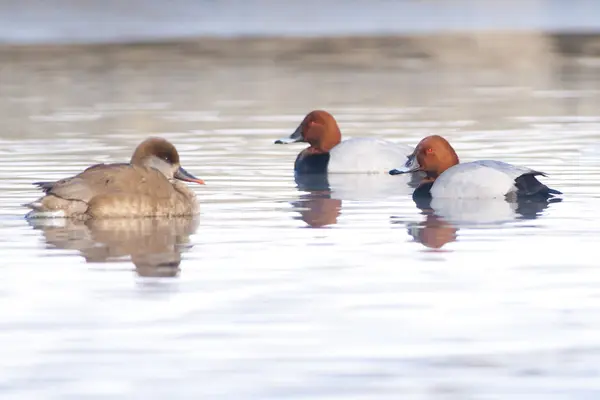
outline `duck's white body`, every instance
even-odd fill
[[[387,173],[396,166],[405,162],[408,155],[412,153],[413,149],[409,146],[395,143],[381,139],[369,138],[353,138],[342,141],[331,150],[327,171],[329,173]]]
[[[492,160],[481,160],[470,162],[457,164],[443,172],[435,181],[430,190],[432,198],[503,198],[512,193],[517,191],[516,183],[516,179],[523,175],[530,174],[540,174],[540,173],[527,167],[515,166],[504,162]]]

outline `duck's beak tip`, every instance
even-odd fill
[[[179,167],[177,171],[175,172],[174,177],[177,179],[184,181],[191,182],[204,185],[205,181],[196,177],[188,172],[183,168]]]

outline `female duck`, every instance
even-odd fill
[[[294,167],[296,173],[303,174],[346,173],[386,173],[412,152],[412,148],[379,139],[365,138],[357,138],[341,141],[341,132],[335,119],[330,113],[320,110],[316,110],[307,114],[301,123],[290,137],[275,141],[276,144],[285,144],[297,142],[306,142],[311,145],[298,154]]]
[[[511,202],[523,198],[533,198],[546,199],[562,193],[548,187],[537,180],[536,176],[547,176],[542,172],[493,160],[483,160],[459,164],[459,158],[447,140],[440,136],[435,135],[426,137],[419,143],[402,168],[392,170],[388,173],[392,175],[418,171],[424,171],[426,176],[421,184],[415,191],[413,197],[450,198],[499,198],[504,197]]]
[[[129,163],[101,164],[93,165],[77,175],[54,182],[35,182],[46,194],[34,202],[24,205],[32,209],[25,218],[74,218],[78,219],[124,217],[167,217],[193,215],[199,212],[194,192],[178,181],[185,181],[205,184],[202,180],[195,177],[181,167],[177,150],[170,142],[161,138],[149,138],[138,145]]]

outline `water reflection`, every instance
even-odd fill
[[[187,248],[191,248],[189,238],[197,229],[199,222],[199,218],[173,218],[169,219],[147,218],[137,218],[133,219],[108,219],[81,221],[65,219],[35,219],[27,221],[34,229],[42,231],[46,242],[50,247],[58,249],[73,249],[78,250],[88,263],[99,263],[118,262],[129,258],[135,266],[138,275],[148,277],[172,277],[178,275],[182,252]]]
[[[333,198],[330,191],[325,190],[323,191],[312,191],[307,194],[301,195],[297,201],[291,202],[292,206],[299,212],[300,216],[294,218],[303,220],[309,227],[316,228],[320,228],[331,225],[337,224],[337,220],[341,213],[342,204],[342,200]]]
[[[399,176],[392,176],[385,174],[295,174],[295,180],[298,190],[303,191],[318,191],[329,190],[338,197],[343,199],[364,200],[384,199],[390,196],[397,195],[406,195],[412,193],[422,180],[423,176],[421,172],[413,174],[406,174]]]
[[[307,223],[309,227],[318,228],[336,224],[342,208],[342,200],[369,200],[386,199],[394,195],[407,195],[417,186],[422,178],[416,174],[408,174],[398,177],[391,176],[387,174],[296,174],[295,179],[298,191],[302,192],[297,200],[290,203],[300,214],[299,218]]]
[[[408,233],[412,236],[414,240],[429,248],[436,249],[440,249],[445,245],[450,242],[456,241],[457,237],[458,228],[447,222],[443,218],[436,215],[432,212],[424,212],[427,218],[423,221],[418,223],[410,223],[407,225],[408,229]]]
[[[325,191],[330,191],[331,189],[329,182],[329,178],[327,174],[295,174],[295,181],[298,191],[314,192]]]
[[[425,220],[417,223],[411,222],[407,224],[408,233],[418,242],[429,248],[440,249],[446,244],[457,240],[457,233],[461,227],[478,227],[495,226],[520,219],[537,219],[550,204],[560,202],[562,199],[555,198],[550,200],[534,199],[520,200],[516,202],[509,202],[503,199],[424,199],[414,200],[417,206],[425,216]],[[404,222],[392,217],[392,224]]]

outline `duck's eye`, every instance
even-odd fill
[[[429,154],[433,153],[433,149],[431,148],[427,148],[426,151],[427,154]]]

